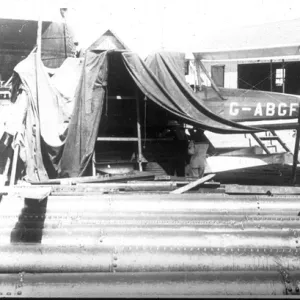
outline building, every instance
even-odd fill
[[[300,94],[300,19],[294,19],[294,20],[275,22],[265,24],[232,29],[233,30],[221,30],[217,33],[202,39],[199,48],[199,52],[194,53],[196,60],[200,59],[218,86],[230,88],[256,89],[265,91],[282,92],[294,94]],[[205,78],[203,71],[201,77],[206,85],[210,85],[209,79]]]
[[[7,81],[12,74],[14,67],[22,60],[27,57],[29,53],[33,50],[36,44],[37,36],[37,30],[38,20],[0,19],[0,81]],[[65,22],[56,23],[58,22],[43,21],[42,24],[42,58],[45,66],[49,68],[58,68],[66,58],[74,55],[75,47],[73,40],[73,35]]]

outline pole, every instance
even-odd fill
[[[200,91],[202,90],[203,80],[202,82],[201,76],[200,67],[197,61],[195,59],[195,65],[197,78],[198,84]]]
[[[298,160],[299,145],[300,139],[300,106],[299,104],[298,111],[298,125],[296,131],[297,132],[296,135],[294,151],[293,161],[292,176],[292,184],[295,185],[296,183],[296,175]]]
[[[282,93],[285,93],[285,66],[284,59],[282,59],[282,78],[283,82],[282,87]]]
[[[66,34],[66,24],[65,20],[63,24],[64,32],[64,46],[65,54],[65,58],[67,58],[67,49]]]
[[[199,58],[197,61],[197,62],[206,75],[210,81],[213,88],[221,99],[224,100],[225,100],[223,96],[222,96],[220,91],[218,87],[214,81],[211,77],[203,64]]]
[[[16,144],[14,148],[13,160],[12,164],[12,168],[10,178],[10,186],[13,186],[15,183],[16,172],[18,159],[20,146],[19,144]]]
[[[273,89],[273,67],[272,58],[270,61],[270,90],[272,93]]]
[[[136,105],[137,123],[137,127],[138,145],[138,157],[139,171],[142,171],[142,149],[141,134],[140,117],[140,111],[139,100],[138,91],[136,88]]]
[[[40,64],[41,59],[41,55],[42,35],[42,20],[40,14],[41,9],[39,5],[39,17],[37,25],[37,30],[36,49],[35,64],[36,84],[36,109],[37,113],[36,118],[36,143],[37,151],[41,151],[41,141],[40,136],[41,138],[40,119],[39,98],[39,79],[38,72]],[[35,171],[37,175],[38,179],[39,178],[39,174],[38,169],[39,162],[37,158],[37,155],[35,155],[37,169]]]

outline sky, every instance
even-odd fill
[[[239,27],[291,19],[300,18],[300,0],[294,0],[172,0],[54,0],[0,0],[0,18],[13,18],[36,19],[40,16],[44,20],[60,20],[59,7],[65,7],[69,9],[67,18],[75,33],[77,39],[82,47],[86,48],[108,29],[112,29],[131,50],[138,53],[143,57],[152,52],[161,49],[186,51],[200,51],[194,47],[201,47],[201,39],[224,28]]]

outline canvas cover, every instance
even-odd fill
[[[183,70],[184,66],[184,53],[174,52],[158,52],[146,58],[145,65],[134,53],[124,53],[123,55],[126,61],[128,68],[136,82],[144,82],[139,87],[146,95],[149,94],[149,98],[165,108],[183,119],[188,123],[204,129],[219,133],[237,133],[258,131],[260,129],[245,126],[223,118],[213,112],[206,106],[202,100],[197,97],[186,81]],[[152,86],[147,92],[144,85],[150,82],[154,83],[156,87]]]
[[[102,113],[104,99],[108,75],[108,57],[111,51],[97,52],[99,51],[87,51],[80,81],[75,97],[74,109],[69,128],[64,148],[60,165],[60,177],[73,177],[86,175],[90,164],[89,165],[94,149]],[[214,114],[195,99],[193,92],[184,80],[184,75],[181,74],[176,63],[167,65],[159,60],[155,62],[156,70],[151,63],[146,65],[137,54],[130,52],[120,52],[122,60],[132,78],[138,87],[149,99],[153,101],[161,107],[176,116],[182,118],[185,122],[190,123],[202,128],[221,133],[244,133],[257,130],[256,129],[240,125],[221,118]],[[172,58],[172,54],[168,54],[170,62]]]
[[[36,61],[36,54],[32,53],[24,60],[17,65],[14,70],[12,98],[14,102],[11,107],[11,114],[6,127],[6,131],[15,137],[14,144],[20,144],[20,155],[25,165],[27,179],[30,181],[39,181],[57,177],[57,165],[60,160],[62,146],[64,143],[68,121],[70,117],[70,113],[67,106],[67,99],[53,86],[41,60]],[[38,76],[38,85],[36,80]]]

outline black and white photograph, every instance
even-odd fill
[[[268,298],[300,298],[300,0],[64,0],[0,0],[0,298]]]

